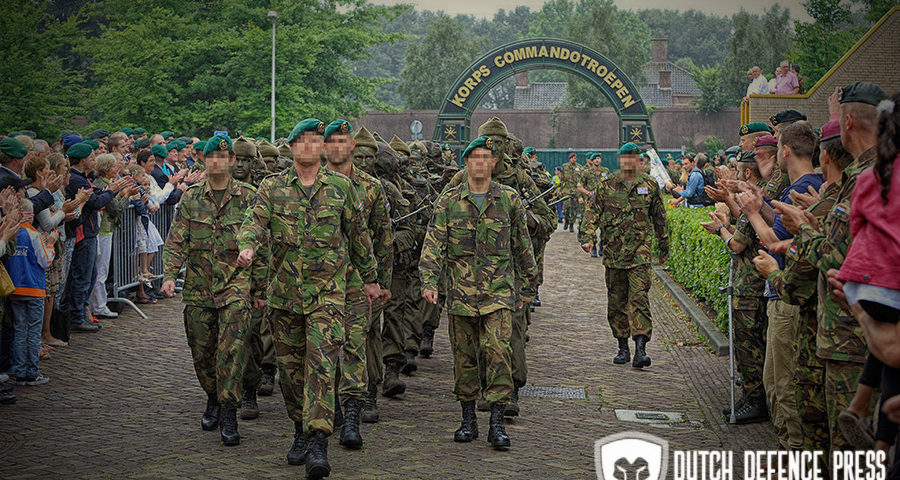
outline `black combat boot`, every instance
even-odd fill
[[[737,424],[761,423],[769,420],[769,414],[765,399],[763,398],[747,400],[740,408],[736,407],[735,418]]]
[[[630,351],[627,337],[623,338],[618,338],[618,354],[614,357],[613,362],[615,364],[625,364],[631,360]]]
[[[505,431],[503,414],[505,410],[505,405],[500,403],[495,403],[491,405],[490,427],[489,426],[488,441],[496,450],[506,450],[510,445],[510,440]]]
[[[238,431],[237,414],[237,407],[226,405],[221,408],[220,434],[223,445],[228,446],[235,446],[240,444],[240,436]]]
[[[208,394],[206,409],[201,419],[201,426],[204,431],[211,431],[219,427],[220,409],[220,405],[215,394]]]
[[[327,449],[328,439],[324,432],[317,430],[311,432],[307,440],[308,444],[306,459],[306,471],[307,479],[319,479],[329,476],[330,472],[330,466],[327,459]]]
[[[509,403],[507,403],[504,412],[504,416],[508,417],[512,417],[519,416],[520,410],[518,403],[518,398],[519,386],[515,384],[512,394],[511,392]]]
[[[460,427],[455,431],[454,438],[454,442],[470,442],[478,437],[477,420],[475,412],[475,401],[462,401],[460,402],[462,409],[462,418]]]
[[[367,395],[361,412],[361,419],[363,423],[377,423],[379,418],[377,407],[377,384],[374,382],[369,382],[368,385]]]
[[[343,446],[350,448],[357,449],[361,448],[363,443],[359,430],[360,413],[362,404],[357,398],[351,398],[346,401],[345,410],[344,423],[341,431],[339,443]]]
[[[592,246],[592,249],[590,254],[592,258],[596,258],[598,257],[597,252],[597,246],[595,242]]]
[[[276,367],[271,365],[264,365],[261,367],[262,375],[261,384],[258,389],[257,393],[261,396],[271,396],[274,389]]]
[[[291,465],[301,465],[305,463],[307,449],[308,437],[304,436],[302,430],[302,422],[295,422],[295,434],[293,443],[287,455],[287,462]]]
[[[259,418],[259,410],[257,402],[257,391],[250,389],[244,389],[242,395],[242,402],[240,412],[240,418],[246,420]]]
[[[567,219],[566,219],[564,223],[564,227],[563,229],[564,231],[569,229],[569,223]]]
[[[632,364],[634,368],[643,368],[651,365],[651,358],[647,355],[645,350],[646,344],[650,339],[644,335],[638,335],[635,339],[635,353]]]
[[[573,223],[569,225],[569,232],[574,233],[574,221]]]
[[[430,358],[433,352],[433,348],[434,328],[427,325],[423,327],[423,337],[419,349],[419,354],[424,358]]]
[[[394,397],[403,394],[406,389],[406,384],[399,379],[399,368],[395,365],[391,365],[385,364],[385,374],[382,389],[382,395],[389,397]]]
[[[406,364],[402,367],[401,372],[402,373],[409,376],[410,375],[417,370],[417,366],[416,357],[419,352],[413,351],[405,351],[406,360]]]
[[[538,291],[535,295],[535,297],[532,301],[532,305],[535,307],[540,307],[542,303],[541,302],[539,295],[539,293]]]
[[[735,402],[735,409],[736,411],[740,410],[741,406],[747,401],[747,396],[742,395],[740,399]],[[731,407],[727,406],[722,408],[722,413],[726,418],[727,421],[730,417],[731,411]]]

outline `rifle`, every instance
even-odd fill
[[[524,203],[524,206],[526,209],[531,207],[535,202],[548,194],[553,192],[557,187],[557,185],[553,185],[543,192],[536,196],[526,200]]]
[[[559,198],[549,203],[548,202],[548,207],[554,206],[559,203],[571,197],[571,195],[566,195],[564,196]]]
[[[421,206],[415,210],[407,214],[397,218],[392,218],[391,221],[392,225],[395,225],[401,221],[405,219],[415,215],[427,208],[433,206],[433,202],[430,201],[424,196],[420,202]]]

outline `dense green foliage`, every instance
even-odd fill
[[[675,208],[667,211],[670,240],[670,253],[667,263],[670,273],[674,279],[697,298],[705,302],[716,311],[718,327],[727,332],[727,297],[718,290],[726,286],[728,281],[729,257],[722,242],[715,236],[708,233],[699,223],[709,220],[708,212],[713,211],[713,206],[701,209]]]
[[[792,62],[802,66],[801,74],[804,78],[807,90],[811,87],[855,44],[868,28],[871,22],[859,21],[853,13],[849,5],[839,0],[807,0],[805,4],[807,11],[814,21],[810,23],[795,22],[796,42],[791,52]]]

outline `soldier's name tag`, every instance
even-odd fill
[[[640,195],[645,195],[649,194],[649,188],[647,187],[638,187],[637,189],[637,193]]]

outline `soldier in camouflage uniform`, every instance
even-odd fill
[[[536,151],[534,147],[527,147],[523,149],[523,158],[526,162],[528,167],[527,172],[536,185],[537,189],[543,192],[555,185],[549,173],[538,160]],[[539,307],[543,304],[540,299],[539,292],[540,287],[543,283],[544,255],[546,244],[549,238],[542,242],[533,242],[537,271],[537,279],[538,285],[532,305],[532,312],[534,307]],[[557,189],[553,192],[543,197],[545,204],[551,201],[554,196],[558,194]],[[551,219],[551,233],[556,227],[557,220],[555,216]]]
[[[390,298],[391,277],[393,261],[392,234],[388,203],[381,183],[378,179],[355,167],[351,161],[351,153],[356,145],[349,132],[353,129],[348,121],[336,119],[326,127],[324,134],[328,156],[327,168],[347,176],[362,203],[361,216],[372,238],[374,255],[377,263],[377,280],[380,290],[382,304]],[[362,448],[362,439],[358,429],[362,405],[366,397],[368,380],[367,369],[366,342],[367,332],[371,330],[373,321],[369,314],[370,306],[362,289],[362,281],[356,269],[351,265],[348,270],[348,277],[346,294],[347,302],[344,330],[344,340],[338,378],[338,389],[339,397],[345,408],[340,444],[352,448]],[[339,403],[335,409],[342,408]]]
[[[467,181],[447,191],[440,196],[427,233],[419,266],[424,286],[422,296],[430,303],[437,303],[439,278],[443,270],[447,271],[447,297],[450,335],[454,356],[455,393],[462,406],[462,422],[453,439],[458,442],[469,442],[478,436],[475,412],[475,402],[484,383],[484,396],[490,404],[491,416],[488,440],[495,449],[506,449],[511,445],[503,424],[504,407],[513,390],[510,362],[511,309],[521,309],[533,298],[536,281],[533,253],[527,230],[525,209],[519,196],[511,189],[491,180],[491,171],[499,159],[499,151],[492,148],[494,143],[490,137],[482,136],[471,142],[464,153],[467,164]],[[479,374],[480,356],[486,365],[485,375]]]
[[[825,362],[825,398],[830,436],[831,452],[854,448],[842,435],[837,422],[838,414],[848,407],[856,391],[867,352],[867,344],[861,328],[845,301],[834,294],[826,279],[828,269],[839,269],[848,250],[850,241],[849,215],[851,196],[859,174],[873,165],[876,154],[875,147],[877,142],[876,105],[887,96],[879,86],[865,82],[855,82],[834,93],[835,100],[841,104],[835,109],[840,112],[841,140],[844,147],[856,159],[843,171],[840,189],[831,208],[820,225],[812,225],[798,209],[787,208],[782,218],[791,217],[800,229],[794,241],[800,258],[804,257],[817,268],[824,291],[818,310],[818,327],[816,339],[816,355]]]
[[[608,177],[610,170],[602,166],[602,155],[595,152],[588,155],[586,168],[583,171],[578,183],[577,189],[589,202],[594,193],[602,180]],[[602,250],[602,242],[599,243],[595,241],[591,253],[591,257],[596,258],[603,255]]]
[[[324,124],[316,119],[306,119],[296,125],[287,139],[295,159],[294,167],[263,179],[251,208],[247,210],[238,240],[241,250],[237,265],[248,267],[265,238],[271,237],[271,270],[266,299],[280,373],[280,385],[289,416],[295,423],[295,437],[287,461],[294,465],[306,463],[307,478],[321,478],[331,473],[327,458],[327,436],[332,433],[335,407],[336,366],[344,338],[343,327],[348,267],[352,264],[364,284],[363,290],[369,302],[379,297],[380,290],[376,282],[376,269],[370,236],[359,214],[362,206],[348,178],[321,167]]]
[[[265,285],[266,272],[262,255],[252,269],[235,269],[234,264],[238,255],[237,237],[245,211],[254,199],[254,187],[230,178],[229,169],[234,161],[231,138],[218,135],[207,141],[204,151],[209,177],[188,189],[183,197],[167,239],[163,254],[164,272],[162,293],[169,297],[174,295],[175,280],[182,266],[186,266],[183,295],[185,331],[200,384],[208,396],[207,407],[201,420],[203,430],[212,430],[220,426],[223,445],[239,445],[240,439],[237,424],[236,411],[242,400],[242,371],[244,367],[245,337],[248,326],[251,298],[259,298]]]
[[[278,153],[277,162],[272,172],[275,173],[281,172],[284,170],[293,166],[293,154],[291,149],[289,145],[285,143],[278,147]]]
[[[598,229],[601,229],[601,240],[607,249],[603,259],[608,296],[608,321],[619,346],[619,352],[613,362],[619,364],[627,363],[630,353],[628,343],[629,336],[635,340],[635,354],[632,364],[636,369],[651,365],[651,360],[644,350],[652,335],[652,319],[647,295],[650,288],[650,271],[652,234],[655,230],[662,264],[668,255],[669,247],[665,210],[656,181],[641,171],[638,157],[641,148],[632,143],[627,143],[618,150],[622,170],[601,181],[586,209],[579,230],[579,238],[584,252],[590,252]]]
[[[577,186],[581,173],[582,169],[577,163],[577,155],[574,153],[570,153],[568,162],[562,166],[562,172],[560,176],[561,182],[559,192],[562,195],[569,195],[568,199],[564,201],[564,205],[563,209],[564,215],[564,229],[573,232],[578,210],[578,203]]]

